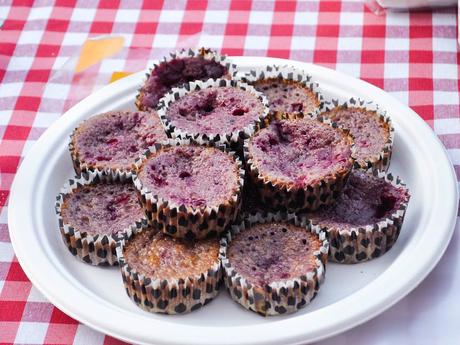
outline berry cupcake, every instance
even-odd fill
[[[147,151],[143,159],[138,162],[138,174],[134,179],[134,183],[139,192],[150,223],[164,232],[175,237],[202,238],[222,232],[228,225],[234,221],[239,211],[241,202],[241,194],[244,178],[244,171],[241,167],[241,162],[233,153],[225,152],[225,148],[200,146],[193,144],[189,141],[171,140],[169,145],[156,144]]]
[[[232,226],[231,232],[221,240],[221,258],[224,271],[224,281],[229,292],[234,300],[246,308],[264,316],[291,313],[305,306],[315,297],[324,278],[328,249],[328,245],[325,239],[325,234],[317,229],[306,226],[305,220],[301,221],[292,215],[285,216],[270,213],[265,217],[259,214],[257,219],[247,219],[238,226]]]
[[[293,67],[285,66],[267,66],[263,69],[255,69],[246,74],[243,79],[257,90],[265,95],[269,101],[271,114],[277,119],[286,118],[298,118],[307,115],[317,115],[322,105],[322,97],[319,92],[317,83],[312,82],[311,76],[306,75],[303,71],[294,69]]]
[[[164,129],[155,112],[143,112],[113,111],[94,116],[81,123],[75,130],[71,136],[71,140],[69,147],[75,170],[78,176],[85,171],[98,169],[101,170],[109,170],[130,171],[133,167],[135,160],[150,146],[157,142],[160,142],[168,139]]]
[[[294,212],[306,209],[313,210],[323,205],[332,203],[342,190],[353,164],[352,149],[352,138],[343,131],[330,125],[311,118],[274,121],[245,142],[244,151],[245,158],[252,182],[257,186],[262,203],[269,205],[275,209],[286,210]]]
[[[72,254],[87,263],[95,265],[117,265],[116,251],[116,242],[122,234],[147,225],[145,214],[137,197],[136,190],[131,181],[131,173],[117,174],[106,174],[100,171],[93,171],[77,179],[72,179],[66,184],[57,198],[56,209],[60,230],[64,243]]]
[[[152,229],[152,227],[120,241],[117,248],[118,259],[120,264],[122,277],[127,294],[138,306],[147,311],[151,312],[173,314],[181,314],[196,310],[208,303],[218,294],[222,275],[219,254],[219,241],[215,238],[198,241],[188,241],[174,238]]]
[[[158,113],[169,135],[173,138],[185,139],[190,138],[203,143],[215,143],[227,145],[237,152],[241,152],[244,139],[250,137],[259,126],[268,113],[267,101],[264,96],[249,85],[232,80],[221,79],[216,81],[211,79],[204,82],[192,82],[179,89],[174,89],[162,99]]]
[[[365,172],[358,170],[353,170],[342,193],[338,198],[335,204],[327,206],[307,215],[311,222],[325,230],[330,244],[330,260],[341,263],[358,263],[378,257],[390,250],[398,238],[403,222],[405,213],[410,197],[409,193],[400,179],[394,177],[390,174],[386,175],[382,172]]]
[[[321,117],[329,119],[334,122],[340,127],[348,130],[353,137],[356,151],[356,156],[355,167],[365,170],[371,169],[376,170],[387,171],[390,162],[394,131],[390,119],[385,112],[378,108],[375,104],[359,99],[352,98],[348,102],[340,103],[336,99],[329,103],[325,104]]]
[[[202,48],[197,50],[183,50],[176,53],[172,53],[169,58],[164,58],[158,65],[154,65],[149,74],[147,74],[147,79],[141,88],[136,98],[136,105],[139,110],[147,110],[156,109],[160,99],[174,87],[179,87],[191,81],[224,78],[231,78],[236,72],[235,66],[229,62],[225,56],[220,56],[209,49]]]

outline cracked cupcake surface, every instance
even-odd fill
[[[307,213],[306,217],[313,223],[325,230],[330,244],[330,256],[332,260],[341,263],[356,263],[372,259],[382,255],[392,248],[398,237],[403,223],[405,213],[410,196],[408,190],[400,183],[392,183],[385,178],[383,173],[379,176],[357,170],[353,170],[343,191],[334,204],[323,207],[315,212]]]
[[[113,111],[94,116],[81,123],[72,136],[70,147],[71,154],[74,162],[75,170],[79,173],[83,170],[98,168],[101,169],[111,169],[130,170],[138,157],[149,147],[155,143],[167,140],[167,136],[158,116],[155,112],[137,112]]]
[[[228,134],[242,129],[256,122],[264,112],[265,108],[261,101],[252,93],[236,87],[213,87],[188,93],[170,105],[166,112],[166,118],[176,127],[181,130],[191,134],[204,134],[208,135]]]
[[[342,190],[353,164],[352,149],[352,138],[342,131],[315,119],[304,118],[301,119],[274,121],[267,127],[262,129],[245,142],[244,153],[252,182],[257,187],[262,203],[278,210],[293,212],[305,210],[316,210],[319,206],[332,203]]]
[[[390,158],[384,157],[376,158],[380,155],[384,155],[389,142],[391,141],[390,124],[375,111],[360,107],[352,107],[338,106],[320,114],[334,122],[339,126],[350,131],[350,133],[353,137],[356,150],[356,162],[364,168],[368,168],[374,165],[382,170],[386,170]],[[384,162],[375,161],[379,158],[389,160]],[[388,149],[391,150],[391,145]]]
[[[80,187],[70,194],[66,195],[61,210],[61,216],[64,223],[69,225],[82,233],[93,235],[99,234],[104,235],[116,235],[146,216],[138,200],[135,187],[130,183],[113,183],[101,183],[86,185]]]
[[[260,224],[252,226],[249,230],[242,231],[234,237],[228,247],[227,256],[230,263],[239,274],[245,278],[248,283],[256,285],[263,288],[267,284],[289,280],[305,275],[316,267],[316,257],[313,253],[319,251],[322,244],[317,235],[309,232],[304,228],[282,223],[271,223],[267,224]]]
[[[180,86],[194,80],[206,80],[210,78],[215,79],[226,76],[228,73],[227,67],[219,62],[212,59],[208,59],[201,55],[193,57],[180,57],[167,61],[162,62],[152,70],[145,83],[142,87],[137,101],[137,105],[140,110],[155,109],[162,97],[174,87]]]
[[[261,79],[255,82],[251,83],[256,90],[264,94],[270,102],[270,112],[283,114],[288,113],[298,113],[307,114],[316,112],[320,106],[321,103],[317,96],[312,90],[298,82],[280,78],[269,78],[267,79]]]

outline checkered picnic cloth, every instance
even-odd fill
[[[0,343],[93,344],[114,344],[120,341],[92,330],[65,315],[46,300],[30,283],[16,259],[9,238],[7,219],[9,190],[21,160],[40,135],[73,103],[107,81],[114,71],[136,71],[147,67],[146,58],[158,57],[174,48],[205,46],[221,50],[224,54],[281,57],[324,65],[363,79],[386,90],[416,111],[435,131],[444,144],[460,177],[459,62],[455,9],[446,9],[433,12],[389,13],[385,16],[377,16],[370,12],[361,1],[192,1],[176,0],[152,1],[139,4],[133,1],[46,0],[0,0],[0,171]],[[75,58],[86,39],[107,34],[124,36],[126,48],[120,53],[90,68],[84,77],[67,72],[69,61]],[[393,308],[380,317],[390,319],[395,312]],[[430,340],[430,326],[421,334]],[[451,330],[459,339],[460,331],[454,325]]]

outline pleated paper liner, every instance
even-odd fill
[[[317,227],[308,225],[306,219],[297,218],[294,214],[279,213],[269,213],[265,216],[261,214],[253,214],[238,225],[233,225],[230,230],[221,240],[221,259],[224,272],[224,282],[233,300],[240,304],[247,309],[264,316],[285,314],[294,312],[301,308],[305,307],[317,294],[325,276],[328,248],[329,246],[324,233]],[[321,241],[322,245],[319,251],[314,252],[316,267],[312,270],[299,277],[277,282],[273,282],[264,286],[257,286],[248,282],[235,268],[229,260],[226,255],[228,247],[234,236],[259,223],[269,223],[271,222],[283,222],[305,228],[305,230],[317,235]]]
[[[351,98],[345,102],[340,102],[339,100],[335,99],[329,102],[324,102],[321,112],[319,116],[321,118],[326,117],[325,112],[334,112],[334,110],[342,109],[355,108],[365,109],[375,115],[384,126],[388,128],[389,135],[381,151],[363,160],[356,160],[354,166],[359,169],[366,170],[370,169],[382,171],[387,171],[389,167],[390,163],[394,138],[394,128],[390,118],[385,111],[376,104],[375,103],[358,98]],[[338,125],[339,127],[344,128],[343,126]]]
[[[161,63],[165,63],[169,62],[174,59],[189,58],[198,57],[202,56],[205,60],[211,60],[217,62],[223,66],[227,69],[227,74],[221,77],[225,79],[231,79],[236,76],[237,70],[236,66],[226,55],[220,55],[215,51],[203,47],[198,49],[183,49],[179,51],[170,53],[169,56],[164,57],[160,59],[158,63],[154,65],[146,75],[146,78],[136,97],[135,103],[136,107],[140,110],[149,110],[144,108],[141,103],[142,98],[145,91],[145,84],[149,78],[153,70],[155,70]],[[177,87],[181,87],[180,85]]]
[[[312,76],[308,75],[305,71],[292,67],[294,66],[284,65],[280,66],[276,65],[268,65],[266,66],[252,69],[240,79],[245,82],[252,85],[258,81],[265,80],[273,80],[287,84],[299,85],[300,87],[304,88],[307,93],[311,93],[314,97],[317,104],[314,111],[304,113],[303,111],[294,112],[289,112],[271,111],[271,117],[278,119],[285,118],[289,119],[296,118],[302,118],[306,116],[316,117],[320,112],[324,99],[319,89],[319,85],[312,80]]]
[[[354,161],[355,150],[352,138],[346,130],[337,128],[336,124],[328,119],[313,118],[309,116],[310,119],[319,121],[328,125],[337,130],[341,131],[350,145],[352,153],[349,160],[350,170],[343,169],[330,176],[323,179],[313,185],[310,185],[305,188],[293,188],[283,181],[266,176],[262,174],[254,163],[253,157],[249,149],[250,138],[244,141],[244,156],[249,179],[256,187],[261,198],[261,203],[269,206],[274,209],[291,212],[298,212],[304,210],[314,210],[323,205],[331,204],[338,196],[346,183]],[[283,113],[280,120],[301,119],[292,114],[289,116]],[[266,122],[266,126],[270,125]]]
[[[126,233],[123,239],[119,242],[116,250],[121,271],[122,277],[126,292],[133,302],[143,309],[149,312],[172,314],[183,314],[196,310],[209,303],[219,292],[222,276],[221,264],[219,256],[216,260],[209,268],[198,275],[187,276],[179,279],[162,279],[150,277],[139,273],[128,264],[124,256],[124,248],[134,236]],[[138,234],[142,231],[156,231],[150,228],[145,229],[139,229]]]
[[[132,179],[139,193],[141,201],[146,211],[149,223],[171,236],[179,238],[205,238],[223,232],[236,218],[239,212],[241,205],[241,196],[243,188],[245,171],[242,167],[242,163],[236,154],[228,149],[225,145],[201,142],[197,140],[189,139],[172,139],[162,144],[156,144],[149,149],[145,153],[136,163],[138,170],[146,162],[148,158],[160,151],[166,146],[196,145],[212,147],[227,153],[238,167],[238,186],[231,198],[224,203],[218,205],[195,208],[185,205],[180,205],[160,197],[143,185],[141,180],[136,176]]]
[[[336,227],[329,227],[322,224],[320,220],[311,219],[309,222],[325,231],[330,245],[330,251],[329,260],[339,263],[350,264],[358,263],[370,260],[381,256],[390,250],[396,242],[400,233],[410,196],[404,183],[399,177],[395,177],[391,174],[369,170],[367,173],[375,177],[382,179],[396,187],[405,189],[407,193],[407,200],[401,203],[400,207],[388,217],[374,224],[348,229],[340,229]]]
[[[94,229],[94,233],[81,232],[69,224],[65,223],[61,215],[61,210],[65,200],[66,196],[71,194],[83,186],[101,183],[119,182],[122,183],[131,182],[132,174],[128,172],[120,172],[95,170],[95,171],[85,173],[79,178],[70,179],[64,186],[56,199],[55,209],[58,220],[61,235],[65,245],[72,254],[84,262],[94,265],[105,266],[118,265],[116,254],[116,245],[122,232],[131,233],[134,229],[142,228],[147,226],[147,219],[144,218],[134,221],[132,225],[118,234],[110,234],[98,233],[98,229]]]
[[[158,110],[158,114],[167,132],[172,138],[183,139],[191,139],[205,143],[212,143],[220,145],[227,145],[230,149],[238,154],[242,154],[243,141],[252,136],[257,129],[262,125],[262,123],[269,113],[268,102],[265,96],[258,92],[251,86],[236,80],[220,79],[209,79],[206,81],[199,81],[191,82],[180,88],[174,88],[161,99]],[[258,119],[244,127],[228,133],[214,134],[210,135],[203,133],[192,133],[177,127],[173,122],[168,119],[167,112],[171,104],[175,101],[194,91],[210,88],[217,88],[220,87],[232,87],[242,89],[256,96],[259,101],[263,104],[264,110]]]

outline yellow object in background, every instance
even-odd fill
[[[129,72],[128,72],[117,71],[113,72],[110,80],[109,83],[111,83],[132,74],[133,73]]]
[[[82,71],[100,62],[104,59],[113,55],[119,52],[123,48],[124,44],[124,38],[120,36],[110,37],[106,37],[108,36],[98,38],[86,40],[82,47],[77,65],[75,70],[77,73]]]

